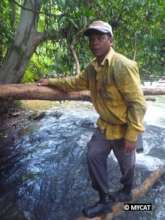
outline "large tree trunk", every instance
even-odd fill
[[[40,87],[35,84],[7,84],[5,85],[0,85],[0,99],[3,100],[9,99],[18,100],[67,100],[79,100],[90,101],[90,95],[89,91],[72,92],[66,93],[63,92],[50,87],[44,86],[40,86]],[[143,87],[144,94],[147,95],[165,95],[165,87],[157,88],[147,87]]]
[[[42,32],[38,32],[37,29],[40,9],[43,2],[40,0],[24,0],[24,2],[23,6],[22,6],[18,4],[21,8],[21,10],[20,21],[14,37],[13,43],[8,51],[7,55],[3,64],[0,70],[0,84],[15,83],[19,83],[21,80],[23,76],[26,69],[28,63],[31,57],[35,51],[38,45],[47,40],[58,40],[65,37],[63,33],[63,29],[59,29],[58,31],[54,29],[48,31]]]
[[[40,0],[25,0],[24,3],[23,7],[21,11],[20,22],[17,29],[15,36],[15,38],[6,58],[6,63],[5,61],[0,71],[0,82],[3,83],[15,83],[20,82],[21,79],[24,73],[26,67],[29,60],[36,48],[39,43],[38,37],[36,29],[38,18],[38,12],[40,8],[41,2],[40,4]]]

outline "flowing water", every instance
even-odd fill
[[[32,120],[21,128],[16,128],[17,139],[10,134],[10,139],[1,139],[0,154],[0,220],[73,220],[81,214],[81,210],[84,206],[97,199],[97,195],[91,187],[86,164],[86,145],[90,138],[95,128],[95,122],[98,116],[91,104],[84,102],[64,102],[46,111],[45,117],[37,121]],[[148,102],[149,107],[145,118],[146,130],[143,136],[144,151],[137,154],[137,163],[135,175],[135,186],[141,184],[150,173],[161,165],[165,165],[165,108],[164,110],[165,97],[157,97],[156,103]],[[153,209],[151,212],[126,212],[115,219],[120,220],[130,218],[133,220],[165,220],[165,192],[164,177],[162,177],[152,189],[142,198],[137,202],[152,203]],[[114,155],[110,154],[108,162],[110,190],[115,190],[119,188],[120,171]]]

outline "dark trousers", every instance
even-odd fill
[[[120,182],[127,188],[132,190],[134,173],[135,163],[135,159],[136,149],[129,153],[126,153],[124,150],[123,143],[124,139],[112,140],[106,140],[104,136],[100,131],[98,128],[97,128],[90,141],[89,141],[87,146],[88,148],[87,156],[88,168],[92,183],[93,188],[99,192],[99,194],[106,194],[109,192],[108,181],[107,164],[107,160],[109,153],[110,153],[112,149],[118,161],[120,168],[122,176]]]

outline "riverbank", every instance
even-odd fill
[[[1,142],[0,147],[5,144],[9,144],[13,143],[14,140],[18,139],[21,134],[28,125],[29,124],[34,120],[38,120],[44,117],[45,111],[49,109],[55,105],[54,102],[48,101],[41,101],[35,100],[37,101],[20,101],[11,107],[9,111],[7,111],[0,116],[0,144]]]

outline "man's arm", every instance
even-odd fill
[[[88,80],[87,73],[86,71],[82,71],[81,73],[75,76],[61,78],[57,79],[55,78],[45,79],[41,79],[38,83],[37,85],[40,86],[48,86],[55,87],[57,89],[61,90],[65,92],[75,91],[86,90],[88,89]]]
[[[134,149],[138,134],[144,131],[144,129],[143,120],[146,109],[146,105],[145,100],[142,89],[141,88],[141,84],[139,74],[139,70],[136,62],[132,61],[130,61],[126,63],[123,62],[119,64],[115,71],[115,82],[127,105],[127,120],[128,125],[127,130],[125,136],[125,148],[127,152],[131,151],[131,149]]]

